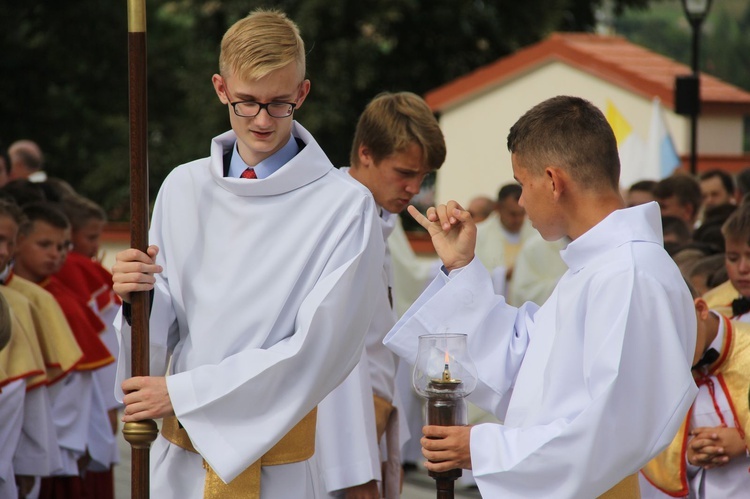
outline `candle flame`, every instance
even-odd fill
[[[443,374],[442,378],[443,382],[448,382],[451,380],[451,376],[449,368],[449,354],[447,350],[446,350],[444,358],[444,362],[445,362]]]

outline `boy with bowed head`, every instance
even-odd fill
[[[373,311],[365,283],[382,282],[384,247],[374,202],[366,189],[335,169],[313,138],[292,116],[311,90],[305,75],[305,48],[296,25],[281,12],[257,10],[231,27],[221,40],[220,72],[211,78],[220,102],[227,107],[232,130],[212,139],[210,156],[175,168],[165,180],[156,199],[150,230],[148,253],[132,249],[119,253],[113,270],[114,290],[127,302],[132,291],[154,291],[150,323],[150,377],[129,377],[131,332],[126,320],[120,323],[121,344],[118,373],[124,395],[124,422],[164,417],[161,434],[152,447],[151,496],[162,498],[197,499],[214,492],[218,497],[305,498],[320,497],[322,492],[314,453],[316,405],[348,375],[359,359]]]
[[[442,167],[446,153],[445,141],[436,118],[422,98],[410,92],[384,92],[372,99],[359,117],[350,153],[351,167],[340,169],[371,191],[380,213],[381,238],[389,247],[385,255],[383,271],[386,282],[368,284],[372,292],[371,301],[376,310],[367,335],[363,359],[347,379],[332,392],[319,406],[317,455],[320,459],[322,477],[330,496],[337,497],[394,499],[400,496],[401,470],[400,448],[407,439],[408,430],[399,423],[405,407],[403,400],[413,390],[409,384],[406,392],[396,382],[398,358],[381,342],[398,318],[393,302],[394,272],[389,240],[399,220],[399,214],[420,190],[424,177]]]
[[[653,203],[626,209],[618,190],[619,166],[615,137],[600,109],[577,97],[560,96],[544,101],[526,112],[511,129],[508,138],[514,176],[523,189],[519,202],[540,234],[550,242],[566,236],[572,240],[561,255],[568,269],[542,307],[529,302],[515,309],[494,293],[488,272],[474,256],[476,228],[468,213],[453,201],[428,210],[426,217],[410,206],[409,211],[429,232],[445,268],[385,338],[387,347],[414,363],[419,335],[443,330],[468,333],[469,351],[478,368],[479,384],[469,399],[504,422],[466,427],[425,426],[422,444],[428,470],[438,471],[470,467],[483,496],[511,498],[536,497],[577,498],[617,494],[621,497],[638,497],[637,471],[673,439],[697,391],[689,371],[695,344],[695,314],[687,285],[662,246],[659,207]]]

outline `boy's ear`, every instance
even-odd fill
[[[226,86],[224,82],[224,78],[218,74],[214,74],[212,77],[212,84],[219,99],[225,105],[229,103],[229,98],[226,93]]]
[[[305,79],[300,86],[298,94],[295,100],[296,104],[297,104],[296,109],[299,109],[302,105],[306,98],[309,94],[311,86],[311,83],[309,79]]]
[[[694,303],[696,311],[701,321],[707,319],[710,312],[709,307],[706,301],[703,298],[699,297],[694,299]]]
[[[370,151],[365,145],[359,145],[358,152],[359,166],[366,168],[374,164],[374,160]]]
[[[555,200],[559,200],[560,197],[565,190],[567,182],[567,177],[566,172],[555,166],[550,166],[545,169],[545,175],[550,183],[552,193]]]

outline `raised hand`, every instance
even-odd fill
[[[408,211],[415,220],[427,230],[431,237],[436,251],[448,271],[465,266],[474,258],[474,252],[476,241],[476,227],[469,212],[465,210],[455,201],[450,201],[446,204],[428,208],[426,216],[422,215],[415,207],[409,206]]]

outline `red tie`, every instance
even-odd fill
[[[257,176],[253,168],[247,168],[246,170],[242,172],[241,177],[241,178],[246,179],[257,179]]]

